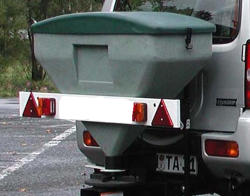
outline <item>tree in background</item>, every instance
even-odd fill
[[[43,69],[37,61],[36,61],[34,53],[33,37],[29,29],[32,24],[36,21],[40,21],[45,19],[64,14],[67,14],[79,12],[96,11],[101,9],[102,3],[95,0],[0,0],[0,70],[2,74],[4,67],[15,65],[14,61],[15,62],[19,61],[24,66],[30,67],[32,73],[31,80],[34,81],[39,81],[44,79],[46,75],[45,71]]]
[[[46,0],[23,0],[23,2],[26,2],[27,10],[27,20],[30,27],[35,21],[39,21],[56,16],[64,14],[76,13],[80,12],[95,11],[100,10],[102,5],[101,3],[94,0],[52,0],[54,1]],[[36,60],[34,53],[34,44],[33,37],[30,31],[28,31],[30,46],[31,55],[32,75],[32,80],[35,81],[39,81],[44,79],[46,75],[45,71],[43,69],[39,63]]]
[[[20,1],[16,0],[0,0],[0,69],[3,70],[8,64],[13,63],[14,60],[20,60],[22,61],[25,57],[27,50],[27,37],[26,30],[28,26],[26,22],[26,16],[25,18],[26,11],[26,7],[24,3]]]

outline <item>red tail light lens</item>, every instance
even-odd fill
[[[245,62],[246,62],[245,79],[245,102],[246,108],[250,108],[250,40],[248,40],[246,46]]]
[[[227,157],[235,158],[239,156],[239,147],[237,142],[233,141],[215,140],[206,140],[205,143],[205,148],[206,154],[210,156]]]
[[[83,134],[83,139],[84,143],[86,146],[99,147],[98,143],[97,143],[93,137],[89,132],[90,131],[84,131]]]

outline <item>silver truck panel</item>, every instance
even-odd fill
[[[190,99],[195,99],[199,107],[193,108],[191,115],[192,129],[221,131],[228,131],[233,132],[236,130],[237,122],[240,114],[240,110],[244,107],[244,83],[245,63],[241,61],[242,51],[242,45],[246,43],[250,36],[249,25],[244,25],[249,23],[249,1],[242,1],[242,9],[241,26],[238,36],[233,42],[226,44],[214,44],[212,49],[213,53],[212,58],[202,72],[202,80],[197,86],[196,84],[197,91],[202,91],[203,95],[198,93]],[[216,106],[217,99],[226,99],[230,100],[232,99],[236,100],[236,106]]]
[[[250,158],[249,154],[250,144],[249,140],[250,136],[250,130],[249,132],[250,122],[250,110],[246,110],[241,116],[238,121],[237,129],[235,133],[208,133],[202,135],[202,156],[205,163],[215,176],[222,178],[230,178],[232,173],[242,174],[246,179],[250,180],[250,169],[249,171],[250,163]],[[236,141],[239,146],[239,157],[235,158],[230,158],[216,157],[208,156],[205,151],[205,141],[208,139],[223,140],[232,141]]]

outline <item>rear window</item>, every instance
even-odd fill
[[[239,19],[240,7],[239,0],[128,0],[117,0],[116,5],[116,11],[143,11],[166,12],[176,13],[180,14],[187,15],[205,20],[210,22],[216,25],[216,31],[213,35],[213,43],[229,43],[237,36],[239,28]]]

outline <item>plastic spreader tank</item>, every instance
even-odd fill
[[[32,26],[32,32],[34,33],[35,55],[38,60],[52,79],[59,91],[63,93],[93,95],[133,97],[166,98],[175,98],[178,94],[206,64],[206,60],[210,58],[212,54],[212,32],[215,31],[215,26],[208,22],[195,18],[187,16],[168,13],[150,12],[115,12],[111,13],[86,13],[66,15],[57,17],[40,22]]]

